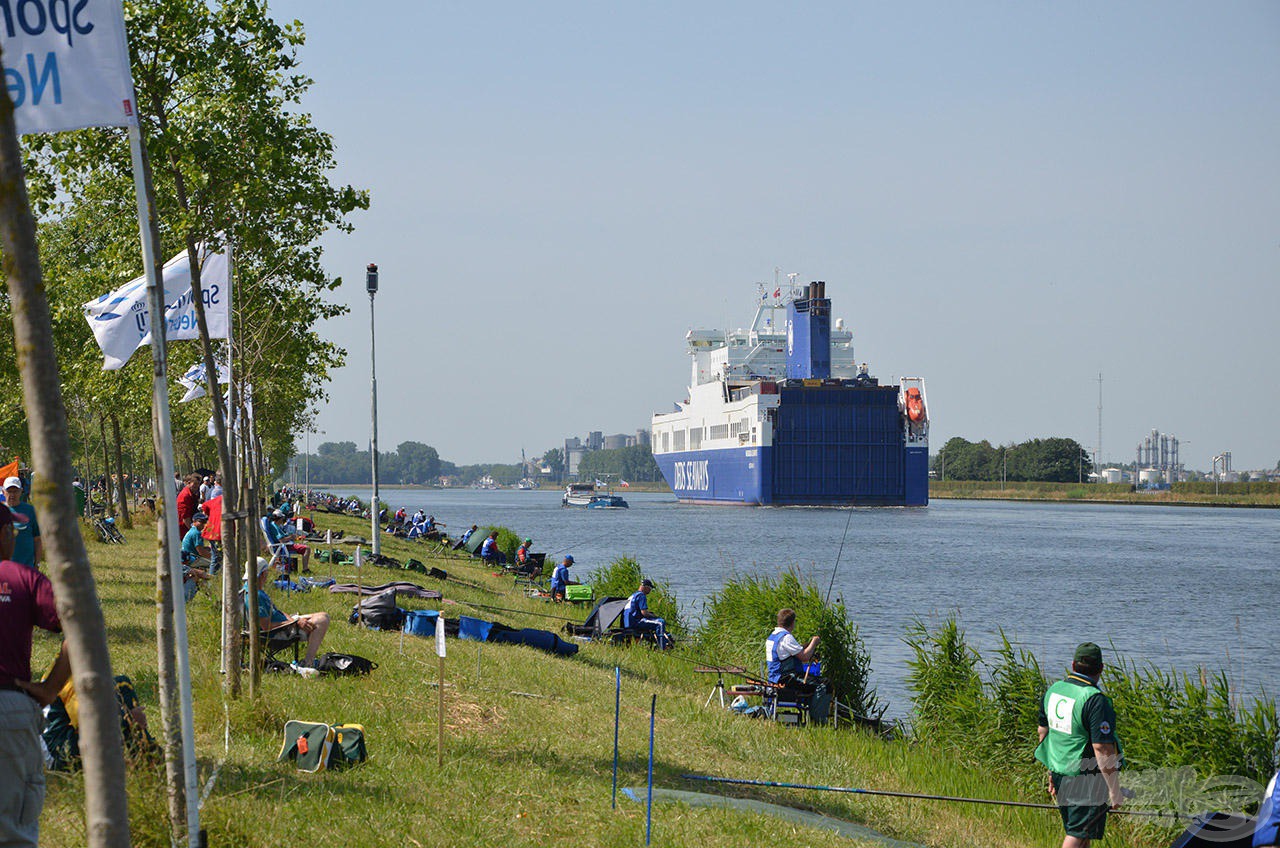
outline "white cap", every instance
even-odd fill
[[[270,567],[270,561],[263,557],[257,557],[257,574],[260,576]]]
[[[5,479],[3,488],[7,489],[10,488],[22,488],[22,483],[19,477],[15,476],[12,476]]]

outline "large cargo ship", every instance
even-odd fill
[[[903,377],[896,386],[883,385],[855,360],[852,334],[840,319],[832,327],[831,306],[822,281],[762,293],[750,328],[731,331],[694,329],[685,336],[692,361],[692,378],[687,397],[672,410],[652,417],[652,453],[678,500],[694,503],[784,505],[925,506],[928,501],[928,407],[923,377]]]

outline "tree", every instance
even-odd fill
[[[63,404],[48,301],[44,294],[34,223],[29,206],[10,97],[7,92],[0,99],[0,247],[10,300],[32,462],[38,473],[33,494],[46,520],[45,544],[59,615],[62,621],[79,701],[79,725],[86,797],[86,835],[91,846],[128,846],[130,841],[122,741],[104,619],[75,513],[66,411]]]
[[[417,441],[408,441],[398,444],[396,452],[397,458],[400,464],[400,478],[404,483],[421,484],[434,480],[440,474],[440,458],[435,448]]]
[[[553,448],[548,450],[543,454],[542,461],[545,466],[549,469],[552,476],[559,479],[564,470],[565,465],[564,454],[561,448]]]

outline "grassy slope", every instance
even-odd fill
[[[226,760],[201,816],[212,845],[272,846],[314,844],[397,845],[639,845],[644,840],[644,807],[621,797],[616,811],[610,809],[615,664],[623,673],[620,786],[644,785],[650,694],[658,694],[656,785],[699,790],[677,777],[683,772],[1010,799],[1020,797],[1012,783],[965,765],[949,754],[824,728],[794,730],[702,707],[714,679],[693,673],[691,664],[647,650],[587,645],[573,658],[557,658],[526,648],[449,640],[445,768],[436,768],[436,662],[431,641],[388,633],[364,632],[346,623],[353,596],[315,592],[283,599],[272,589],[285,612],[327,610],[334,620],[325,648],[365,655],[381,664],[369,678],[305,680],[294,676],[264,676],[260,697],[227,704],[231,728],[231,750],[223,754],[223,700],[218,671],[218,609],[205,591],[189,607],[201,785],[219,760]],[[1050,846],[1061,842],[1056,814],[1043,812],[781,790],[734,793],[813,809],[932,846]],[[127,547],[90,546],[110,632],[114,669],[132,676],[158,730],[155,666],[152,541],[135,529]],[[709,847],[775,844],[815,845],[844,839],[761,815],[662,804],[654,809],[655,844]],[[350,771],[306,775],[275,761],[284,722],[289,718],[365,724],[371,759]],[[444,584],[446,614],[469,613],[515,625],[556,629],[559,623],[530,615],[469,610],[462,600],[533,612],[570,613],[511,592],[511,583],[464,561],[429,559],[417,545],[394,540],[383,551],[404,560],[411,555],[483,587]],[[82,784],[79,776],[53,776],[42,822],[42,845],[84,845]],[[162,770],[135,766],[129,775],[134,844],[166,846]],[[1109,827],[1108,846],[1156,846],[1169,841],[1119,822]],[[362,534],[366,523],[336,517],[319,523]],[[366,567],[366,584],[394,579],[394,572]],[[48,639],[37,642],[38,659],[51,659],[56,644]],[[441,586],[419,575],[404,575],[427,586]],[[355,577],[349,566],[336,572],[340,580]]]

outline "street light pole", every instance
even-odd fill
[[[374,262],[367,265],[366,286],[370,301],[371,375],[371,451],[372,473],[372,500],[370,510],[371,514],[372,554],[376,559],[380,554],[379,487],[378,465],[377,388],[376,377],[374,303],[379,281],[378,268]]]

